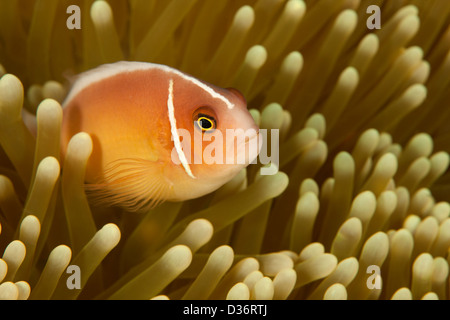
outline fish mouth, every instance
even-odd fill
[[[262,139],[260,139],[260,134],[259,129],[254,129],[255,132],[251,135],[247,136],[247,134],[244,139],[238,139],[238,137],[235,137],[236,151],[234,164],[242,164],[247,165],[252,163],[256,163],[255,161],[259,154],[261,150],[262,146]]]

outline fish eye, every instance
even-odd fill
[[[216,127],[216,123],[214,118],[204,114],[199,114],[195,123],[202,131],[202,132],[206,132],[213,131]]]
[[[217,128],[217,124],[215,114],[212,112],[207,112],[209,111],[207,108],[203,107],[197,110],[194,114],[193,120],[196,127],[201,130],[202,133],[211,133]]]

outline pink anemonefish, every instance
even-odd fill
[[[122,61],[101,66],[78,75],[63,105],[64,110],[63,117],[61,147],[63,158],[72,135],[81,132],[89,133],[93,141],[93,151],[87,164],[85,180],[93,198],[109,205],[119,205],[133,212],[150,208],[163,201],[181,201],[199,197],[214,191],[227,182],[257,157],[261,144],[260,140],[256,151],[246,149],[250,142],[258,139],[258,128],[247,109],[244,97],[235,89],[222,89],[167,66],[150,63]],[[242,143],[231,146],[225,143],[213,152],[227,154],[231,149],[234,159],[245,152],[245,162],[209,163],[205,151],[212,142],[203,140],[201,148],[194,148],[194,135],[200,133],[202,137],[219,132],[225,136],[227,129],[253,129],[256,133]],[[179,128],[191,134],[191,141],[179,135]],[[202,159],[199,164],[191,159],[200,152]],[[178,161],[173,161],[174,154]]]

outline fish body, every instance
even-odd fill
[[[247,147],[258,140],[258,128],[247,109],[245,99],[237,90],[220,88],[197,79],[170,67],[151,63],[122,61],[101,66],[81,74],[76,79],[64,103],[61,146],[63,158],[72,136],[79,132],[87,132],[93,140],[93,151],[87,165],[85,178],[88,190],[98,200],[134,211],[153,206],[163,201],[181,201],[199,197],[215,190],[224,184],[257,157],[260,147],[252,151]],[[229,130],[237,129],[252,132],[243,143],[236,140],[233,146],[224,138]],[[246,161],[236,161],[244,152]],[[199,136],[203,138],[201,145],[195,144]],[[217,142],[222,134],[222,145]],[[223,161],[211,161],[222,157]]]

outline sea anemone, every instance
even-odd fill
[[[0,299],[449,299],[450,241],[450,184],[449,159],[450,143],[450,43],[450,1],[444,0],[319,0],[170,0],[85,0],[73,9],[71,1],[34,0],[0,0],[0,252]],[[166,64],[223,87],[236,87],[246,96],[252,115],[262,129],[279,129],[279,164],[275,175],[260,175],[261,165],[253,164],[211,195],[180,203],[165,203],[145,213],[130,213],[117,208],[91,206],[84,192],[84,171],[93,146],[90,136],[81,132],[71,139],[64,162],[60,161],[59,141],[62,112],[60,104],[66,92],[65,77],[102,64],[126,59]],[[370,4],[381,8],[381,28],[371,30],[366,23]],[[80,8],[81,29],[69,29],[67,20],[75,17]],[[77,284],[76,273],[83,275]]]

